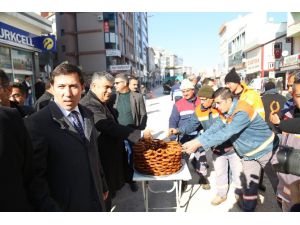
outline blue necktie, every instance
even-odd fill
[[[79,118],[78,113],[77,111],[72,111],[70,114],[70,115],[73,119],[74,124],[73,122],[74,127],[80,136],[83,141],[85,141],[85,137],[84,130],[81,123]]]

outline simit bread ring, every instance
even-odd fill
[[[135,168],[138,171],[145,174],[159,176],[171,174],[177,172],[181,167],[181,146],[178,142],[174,141],[169,142],[165,142],[162,140],[153,139],[155,140],[146,140],[142,139],[134,145],[133,157]]]

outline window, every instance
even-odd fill
[[[228,55],[232,54],[232,42],[229,42],[228,45]]]
[[[12,69],[12,65],[11,61],[9,48],[1,46],[0,47],[0,68]]]
[[[279,42],[274,44],[274,49],[281,49],[281,44],[283,43]]]
[[[241,47],[244,48],[245,46],[245,32],[243,32],[241,36]]]
[[[13,60],[13,65],[15,70],[19,70],[32,71],[33,69],[33,62],[32,53],[30,52],[14,49],[13,48],[11,52]]]

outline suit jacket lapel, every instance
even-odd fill
[[[130,102],[132,114],[134,123],[136,124],[137,117],[136,116],[137,109],[136,108],[137,104],[136,100],[137,102],[136,98],[135,93],[131,91],[130,94]]]
[[[89,142],[90,140],[92,131],[94,124],[93,119],[93,115],[89,114],[86,110],[83,109],[81,105],[79,105],[79,109],[83,118],[84,124],[85,137],[86,137]]]
[[[52,101],[50,102],[49,103],[49,107],[52,117],[53,120],[57,122],[60,126],[61,127],[59,128],[64,130],[71,135],[78,139],[82,142],[83,142],[73,125],[63,114],[59,108],[56,104],[56,103]]]

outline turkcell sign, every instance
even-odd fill
[[[53,35],[43,36],[39,36],[14,27],[4,23],[0,22],[0,42],[17,46],[36,51],[56,51],[56,45],[55,36]]]
[[[28,33],[28,32],[22,30],[0,22],[0,39],[3,40],[10,42],[16,43],[22,45],[35,48],[34,47],[34,46],[32,38],[36,36],[36,35]]]

